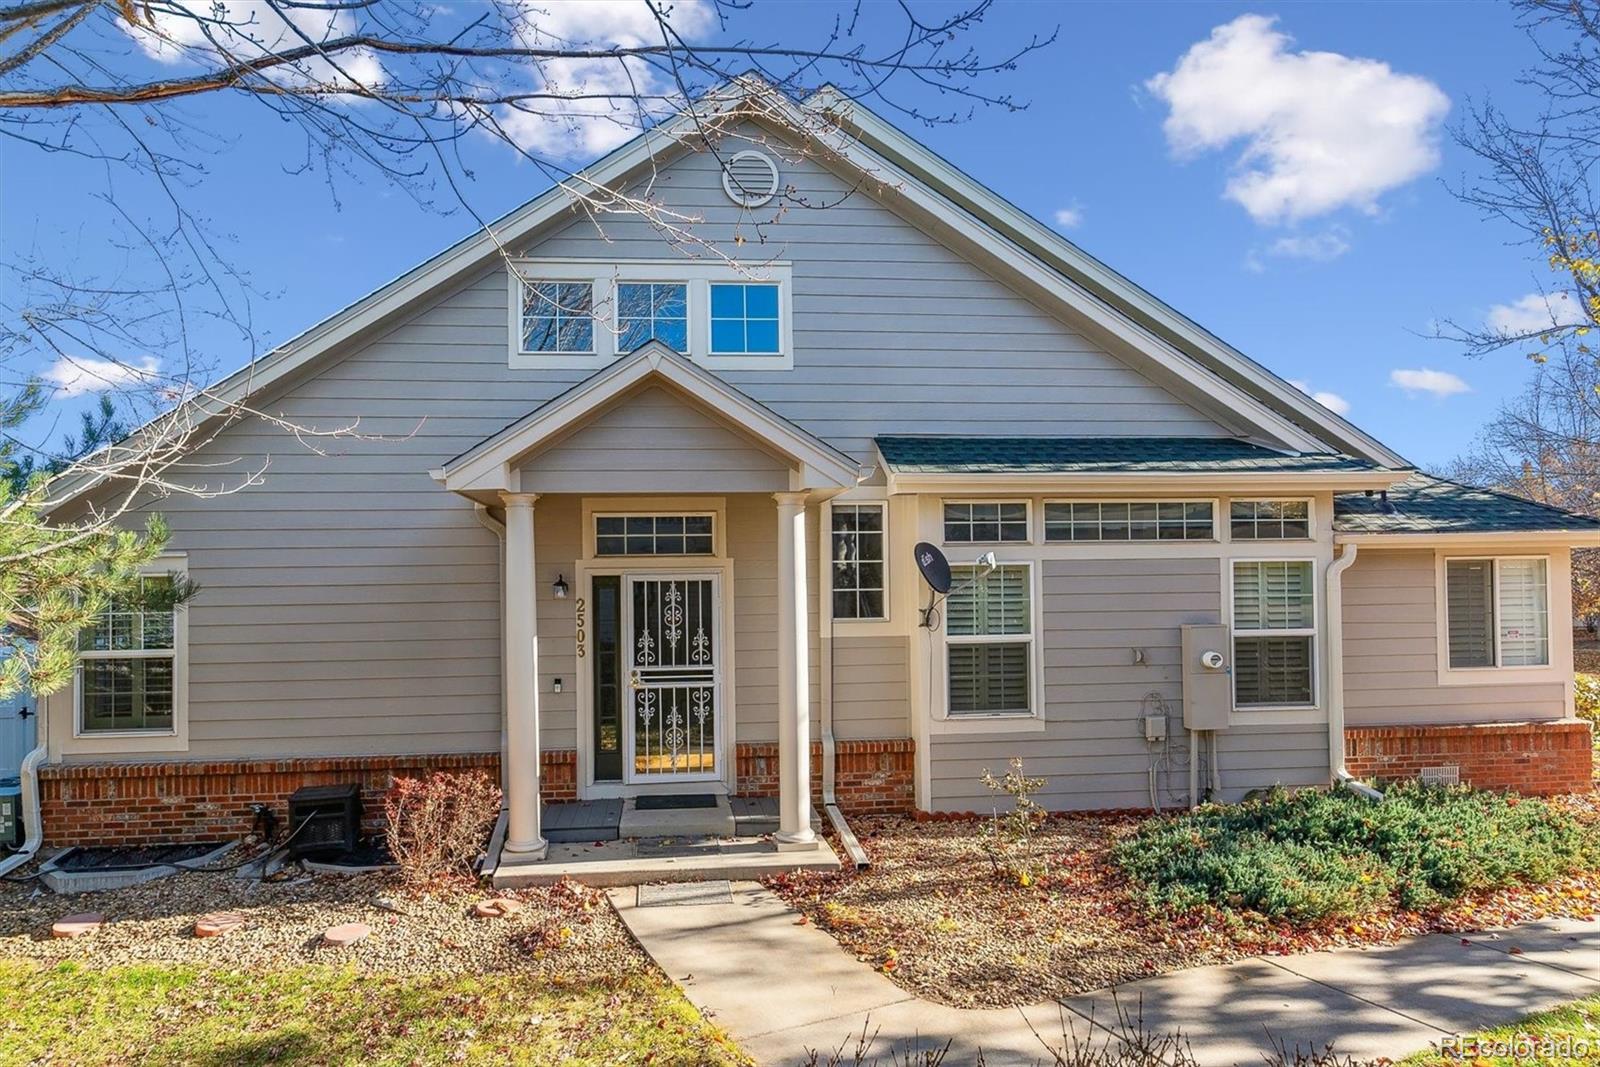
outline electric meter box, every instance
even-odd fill
[[[1226,730],[1230,727],[1233,702],[1232,665],[1232,645],[1229,627],[1221,624],[1182,625],[1182,694],[1184,727],[1192,731]]]

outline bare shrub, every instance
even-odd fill
[[[388,847],[406,882],[418,886],[447,878],[472,876],[474,862],[484,851],[500,810],[502,792],[490,776],[480,771],[454,773],[438,772],[423,778],[396,778],[384,799]]]
[[[1033,835],[1045,822],[1047,814],[1031,795],[1045,786],[1044,778],[1028,778],[1023,772],[1023,760],[1015,757],[1009,761],[1009,769],[1003,777],[997,778],[986,768],[981,775],[982,784],[998,797],[1002,794],[1012,799],[1011,809],[1003,812],[996,808],[982,832],[982,846],[996,872],[1026,889],[1047,872],[1033,854]]]

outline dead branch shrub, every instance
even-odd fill
[[[423,778],[396,778],[384,799],[388,848],[407,884],[421,885],[452,877],[471,877],[474,862],[484,851],[500,811],[501,791],[495,781],[482,771],[452,773],[439,771]]]

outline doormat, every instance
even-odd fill
[[[714,808],[718,807],[718,797],[713,794],[684,794],[680,795],[641,795],[635,799],[635,810],[645,811]]]

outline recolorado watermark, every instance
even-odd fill
[[[1453,1035],[1442,1039],[1438,1046],[1441,1054],[1470,1061],[1482,1058],[1529,1059],[1582,1059],[1600,1052],[1600,1039],[1584,1036],[1565,1035],[1546,1037],[1523,1035],[1504,1037],[1469,1035]]]

